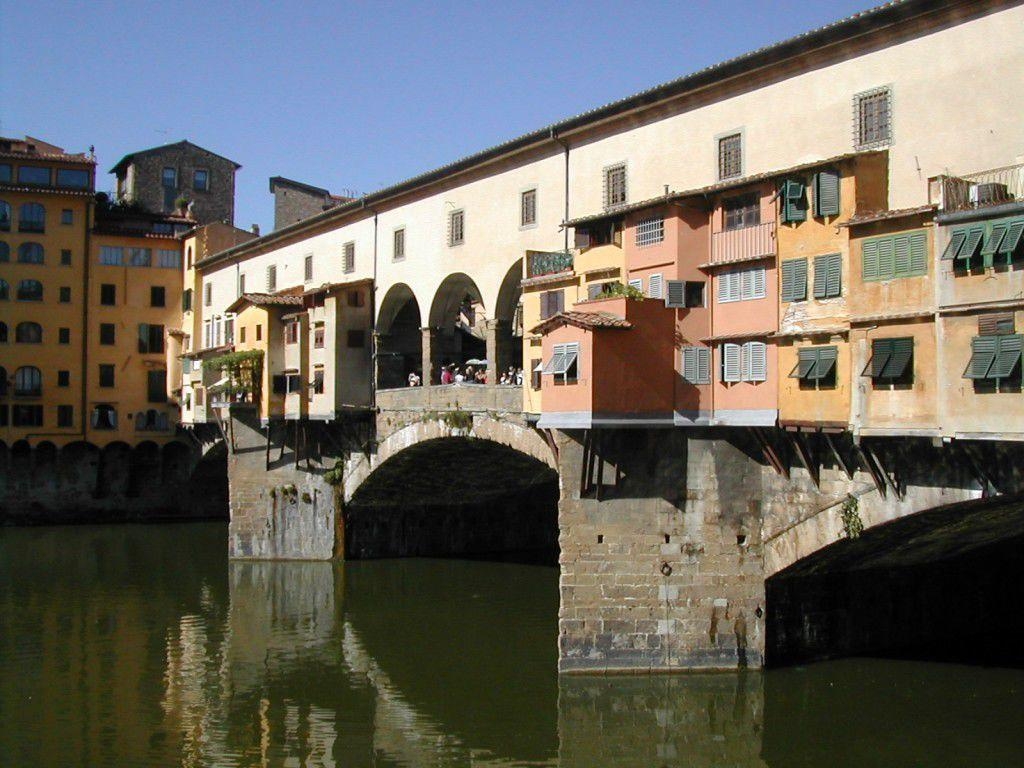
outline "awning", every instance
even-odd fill
[[[207,391],[210,393],[218,392],[224,390],[229,384],[231,380],[227,377],[223,377],[213,384],[207,387]]]

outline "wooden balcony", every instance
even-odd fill
[[[712,233],[711,265],[746,261],[774,256],[776,252],[775,222],[769,222],[751,226]]]

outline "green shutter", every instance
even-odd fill
[[[909,237],[905,235],[901,235],[893,238],[894,261],[894,266],[893,277],[904,277],[910,275],[910,244]]]
[[[1024,234],[1024,220],[1017,220],[1012,222],[1008,225],[1007,232],[999,247],[999,253],[1007,255],[1007,261],[1011,260],[1013,255],[1020,243]]]
[[[892,279],[895,275],[895,263],[894,242],[893,238],[885,238],[878,241],[878,271],[879,279]]]
[[[989,257],[998,252],[1001,244],[1007,232],[1008,225],[1004,223],[993,224],[991,232],[980,252],[981,256]]]
[[[874,240],[862,242],[862,280],[867,281],[879,280],[878,265],[878,242]]]
[[[1002,379],[1010,377],[1014,370],[1020,362],[1022,351],[1022,340],[1024,336],[1018,335],[997,336],[997,354],[993,365],[989,373],[990,378]]]
[[[817,351],[813,348],[802,348],[798,350],[798,362],[789,375],[790,378],[806,379],[814,367],[817,361]]]
[[[828,264],[830,257],[826,256],[818,256],[814,258],[813,296],[817,299],[825,298],[828,296],[827,289],[827,280]]]
[[[837,172],[829,170],[820,172],[815,175],[814,182],[815,206],[815,215],[819,217],[836,216],[840,211],[840,178]]]
[[[806,214],[805,185],[799,180],[785,180],[782,185],[781,195],[782,199],[782,223],[800,222],[806,220]]]
[[[789,302],[802,301],[806,299],[807,287],[807,259],[793,259],[782,262],[782,302]]]
[[[964,228],[953,231],[941,258],[942,261],[954,260],[958,257],[967,237],[967,232]]]
[[[923,232],[917,232],[909,234],[910,248],[910,275],[922,275],[927,274],[928,269],[927,244],[927,233]]]
[[[842,289],[842,258],[841,254],[832,254],[827,264],[827,282],[826,291],[828,296],[833,297],[837,297],[841,295]]]
[[[971,262],[978,250],[984,235],[984,227],[979,226],[968,229],[967,234],[966,241],[960,251],[959,260],[965,261],[965,268],[969,270],[974,266]]]
[[[891,379],[897,379],[903,377],[912,361],[914,340],[912,337],[891,339],[892,350],[892,354],[886,366],[880,375],[884,378]]]
[[[817,364],[813,370],[809,375],[809,378],[820,380],[827,378],[834,367],[836,363],[838,354],[837,348],[833,346],[823,347],[817,349]]]
[[[964,378],[977,379],[984,379],[988,377],[998,352],[998,337],[992,336],[980,336],[972,338],[972,356],[964,374]]]
[[[869,375],[873,378],[881,378],[882,374],[890,360],[893,353],[893,339],[878,339],[872,341],[872,357],[870,362],[864,373],[865,375]]]

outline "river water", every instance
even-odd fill
[[[5,766],[730,766],[924,767],[1024,765],[1024,671],[878,660],[847,660],[774,671],[646,677],[562,677],[556,674],[557,571],[549,567],[449,560],[385,560],[347,563],[228,563],[224,524],[142,526],[0,529],[0,765]]]

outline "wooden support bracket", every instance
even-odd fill
[[[801,463],[808,472],[816,487],[820,487],[820,468],[817,459],[812,453],[810,447],[805,440],[803,433],[799,432],[786,432],[794,448]]]
[[[750,427],[750,432],[758,443],[763,455],[768,463],[774,468],[777,473],[789,479],[790,475],[789,468],[777,451],[773,443],[767,435],[765,429],[758,427]]]
[[[856,443],[854,448],[861,461],[871,476],[877,491],[884,499],[887,494],[887,484],[881,471],[875,463],[873,459],[865,449],[867,444],[862,440],[860,443]]]
[[[969,469],[974,478],[981,487],[983,498],[988,498],[995,489],[995,485],[988,474],[982,468],[982,463],[976,460],[974,454],[965,443],[959,441],[954,443],[965,458]]]
[[[825,431],[824,435],[825,439],[837,461],[846,474],[848,478],[852,480],[854,473],[853,468],[840,451],[833,434]]]

